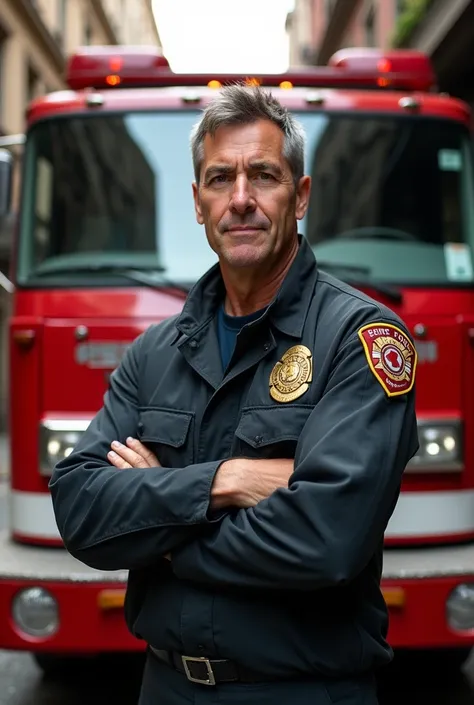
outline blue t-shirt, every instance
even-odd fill
[[[235,347],[237,335],[244,326],[260,317],[263,313],[264,309],[258,311],[244,316],[234,316],[226,314],[223,303],[219,308],[217,322],[217,331],[223,369],[225,371],[230,361]]]

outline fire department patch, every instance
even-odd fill
[[[389,397],[405,394],[411,390],[414,385],[417,361],[417,355],[415,347],[402,330],[393,325],[385,323],[372,323],[361,328],[358,332],[359,337],[363,345],[370,369],[376,377]]]

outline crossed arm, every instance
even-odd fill
[[[210,492],[210,510],[218,510],[230,507],[239,508],[250,508],[269,496],[280,487],[287,487],[289,479],[294,469],[294,461],[290,459],[261,459],[257,460],[236,458],[222,462],[214,477]],[[135,438],[128,437],[125,444],[113,440],[108,456],[109,461],[118,469],[147,468],[157,468],[161,467],[159,460],[148,448]]]
[[[151,565],[196,536],[205,533],[220,522],[223,512],[224,507],[231,505],[246,507],[281,483],[281,472],[288,483],[289,461],[284,461],[283,466],[267,461],[254,461],[262,470],[254,476],[266,478],[262,488],[251,483],[253,468],[248,465],[241,466],[237,460],[219,460],[191,465],[180,469],[162,467],[151,453],[135,440],[128,446],[126,439],[135,433],[138,423],[138,359],[142,338],[129,348],[122,363],[111,377],[111,383],[102,408],[93,420],[72,453],[56,465],[49,484],[57,525],[65,546],[72,555],[87,565],[101,570],[135,569]],[[135,454],[139,446],[142,454],[135,463],[129,463],[122,457],[125,451]],[[110,447],[113,438],[125,441],[116,449]]]
[[[378,548],[397,499],[403,470],[418,446],[413,392],[390,400],[369,369],[359,341],[354,337],[339,353],[325,391],[308,420],[297,447],[295,462],[235,459],[203,463],[179,469],[163,468],[133,440],[113,451],[118,455],[110,457],[110,439],[132,437],[137,421],[129,411],[137,406],[132,379],[134,359],[131,355],[115,376],[109,397],[74,453],[56,467],[50,485],[59,529],[68,550],[85,564],[104,569],[144,567],[171,553],[172,570],[179,578],[204,583],[271,589],[309,589],[347,582],[360,572]]]
[[[215,474],[210,493],[210,510],[219,510],[229,507],[240,508],[250,508],[269,496],[280,487],[287,487],[289,479],[294,467],[294,462],[290,459],[267,459],[255,460],[231,459],[223,463]],[[145,446],[135,438],[129,437],[124,445],[117,441],[112,442],[108,457],[109,461],[118,469],[127,470],[134,468],[161,468],[158,458]],[[164,557],[171,561],[171,554],[167,553]]]

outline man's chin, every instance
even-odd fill
[[[258,266],[265,262],[269,254],[268,249],[261,246],[257,246],[248,244],[240,244],[226,248],[221,253],[220,259],[227,264],[227,266],[238,269],[239,268],[246,268]]]

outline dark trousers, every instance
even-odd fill
[[[139,705],[378,705],[375,680],[369,677],[331,682],[325,680],[258,683],[227,683],[214,686],[199,685],[188,681],[185,675],[176,671],[171,667],[158,661],[154,656],[148,654],[143,679]]]

